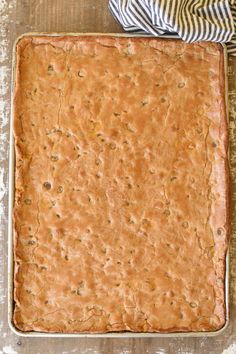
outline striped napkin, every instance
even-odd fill
[[[186,42],[203,41],[210,41],[227,43],[228,53],[236,55],[236,37],[235,33],[236,21],[236,0],[109,0],[109,8],[113,15],[126,31],[142,34],[149,34],[157,36],[168,34],[176,34]]]

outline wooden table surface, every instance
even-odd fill
[[[209,338],[164,338],[157,339],[153,338],[141,339],[57,339],[21,338],[11,332],[7,323],[7,210],[8,188],[8,159],[9,137],[10,99],[11,65],[12,47],[16,37],[25,32],[39,31],[56,32],[122,32],[122,30],[112,17],[107,8],[108,0],[0,0],[0,150],[0,278],[0,353],[13,354],[34,354],[38,353],[43,354],[67,354],[71,353],[96,354],[105,353],[128,354],[135,353],[139,354],[150,353],[181,353],[185,354],[195,353],[204,354],[217,353],[231,354],[236,353],[236,224],[235,210],[236,206],[236,145],[234,136],[236,135],[236,57],[230,57],[228,70],[229,78],[229,97],[230,119],[231,153],[232,197],[232,229],[230,251],[231,256],[230,265],[231,280],[230,293],[230,323],[227,329],[220,336]]]

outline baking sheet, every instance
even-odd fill
[[[113,33],[43,33],[27,33],[22,35],[16,39],[13,50],[12,76],[11,95],[11,109],[10,132],[9,170],[9,198],[8,221],[8,320],[9,326],[14,333],[20,336],[27,337],[46,337],[69,338],[77,337],[80,338],[84,338],[88,337],[93,338],[138,338],[153,337],[157,338],[172,337],[176,338],[181,337],[212,337],[220,334],[227,328],[229,321],[229,250],[227,251],[225,269],[225,294],[226,316],[226,321],[224,326],[220,330],[208,332],[186,332],[164,333],[122,332],[96,333],[71,333],[73,334],[61,333],[27,332],[23,332],[17,329],[13,323],[14,301],[14,266],[13,235],[13,223],[14,187],[15,155],[13,129],[13,102],[15,81],[16,65],[16,45],[20,39],[26,36],[91,36],[98,36],[129,37],[146,37],[150,38],[150,35],[138,35],[122,33],[123,34]],[[227,117],[228,119],[228,92],[227,59],[227,54],[226,47],[223,43],[224,53],[225,88],[225,97]],[[173,35],[168,36],[166,35],[162,38],[167,39],[173,38],[178,40],[179,38]]]

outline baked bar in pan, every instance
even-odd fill
[[[225,262],[229,231],[229,179],[227,149],[228,143],[224,81],[223,50],[220,45],[211,43],[186,44],[180,41],[148,38],[122,38],[99,36],[25,36],[17,43],[14,101],[15,174],[14,231],[14,324],[22,331],[36,331],[70,333],[123,331],[144,332],[170,332],[215,331],[225,324]]]

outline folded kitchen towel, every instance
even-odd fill
[[[203,41],[212,41],[216,42],[227,43],[228,53],[236,55],[236,37],[235,33],[236,21],[236,0],[109,0],[109,8],[114,16],[126,31],[142,34],[149,34],[157,36],[168,34],[176,34],[186,42]]]

